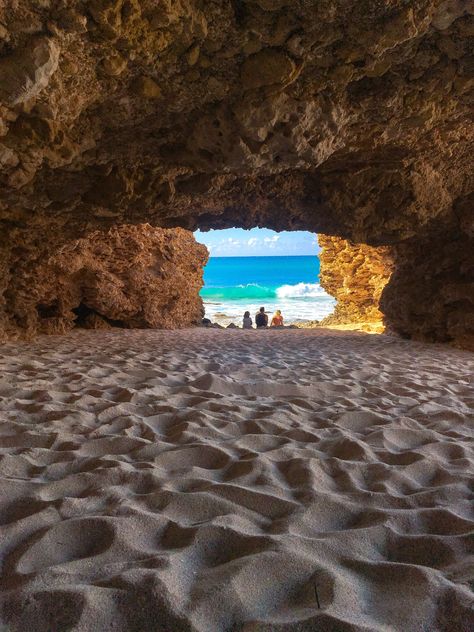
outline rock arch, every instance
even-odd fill
[[[3,330],[19,284],[26,289],[35,269],[73,241],[118,226],[148,223],[161,229],[236,226],[310,230],[393,250],[395,270],[380,302],[389,326],[406,336],[471,344],[473,336],[474,274],[472,75],[473,7],[467,0],[412,0],[313,3],[300,0],[246,0],[230,2],[106,0],[37,2],[7,0],[0,21],[0,291],[4,311]]]

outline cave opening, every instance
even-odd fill
[[[14,326],[19,333],[64,333],[75,327],[83,329],[107,329],[112,327],[138,329],[172,329],[201,324],[203,317],[220,326],[241,326],[244,313],[249,311],[253,320],[260,307],[264,307],[270,318],[277,310],[281,310],[285,325],[306,327],[317,326],[356,328],[378,333],[384,330],[381,297],[392,272],[391,248],[384,246],[374,247],[311,231],[287,230],[276,232],[264,222],[262,227],[211,228],[219,222],[210,218],[205,229],[194,232],[181,228],[158,228],[147,224],[121,225],[87,234],[83,238],[62,244],[38,265],[28,269],[28,277],[36,290],[27,294],[14,284],[22,278],[11,276],[12,287],[5,296],[17,296],[9,305],[10,332]]]
[[[109,318],[99,311],[88,306],[82,301],[81,301],[77,307],[73,307],[71,310],[74,315],[74,323],[75,327],[89,329],[106,329],[114,327],[119,328],[126,328],[127,326],[125,322],[121,320]]]
[[[57,317],[60,313],[60,309],[59,300],[55,300],[47,304],[43,303],[39,303],[36,308],[37,309],[38,317],[42,319],[47,319]]]
[[[207,232],[196,231],[195,238],[206,246],[210,256],[204,271],[201,293],[205,318],[220,326],[242,326],[242,316],[248,310],[252,319],[262,305],[270,317],[277,310],[281,311],[286,325],[308,327],[321,325],[336,328],[361,329],[370,333],[382,333],[385,329],[380,303],[383,290],[389,281],[394,266],[390,248],[384,246],[376,247],[361,243],[357,244],[339,237],[303,231],[288,231],[276,232],[267,228],[212,229]]]
[[[75,320],[76,326],[83,326],[90,315],[97,312],[86,306],[82,301],[78,306],[72,309],[72,311],[76,316]]]
[[[335,304],[334,298],[325,292],[319,282],[320,267],[319,254],[320,249],[316,234],[304,231],[286,231],[278,232],[265,228],[243,229],[239,227],[195,233],[196,239],[207,247],[210,257],[204,269],[203,286],[200,293],[203,303],[205,318],[222,326],[234,325],[241,326],[243,314],[248,310],[253,318],[262,305],[270,318],[277,310],[281,311],[286,325],[318,323],[333,311]]]

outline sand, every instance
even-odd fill
[[[1,631],[212,631],[239,630],[461,632],[473,629],[472,497],[474,402],[474,354],[439,345],[426,345],[384,336],[326,330],[250,331],[196,329],[176,332],[144,331],[78,332],[0,348],[0,503]]]

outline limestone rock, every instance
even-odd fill
[[[125,69],[127,65],[127,61],[119,55],[114,55],[103,60],[102,65],[104,72],[111,76],[117,76],[121,74]]]
[[[105,318],[94,312],[85,314],[84,318],[78,318],[76,322],[77,322],[78,326],[82,327],[86,329],[102,329],[104,330],[112,328],[112,324],[107,320]]]
[[[433,26],[440,30],[444,30],[450,27],[454,21],[465,14],[474,15],[474,2],[471,0],[446,0],[440,4],[436,11],[432,21]]]
[[[148,99],[155,99],[161,97],[161,90],[157,83],[150,77],[142,76],[137,79],[134,83],[134,89],[137,94]]]
[[[341,324],[371,324],[382,323],[383,315],[379,308],[381,294],[389,280],[393,269],[393,260],[390,248],[386,247],[375,248],[362,244],[354,244],[341,238],[322,235],[318,235],[319,243],[322,249],[320,253],[320,284],[328,293],[336,298],[337,302],[334,313],[322,320],[322,325]]]
[[[17,49],[10,55],[0,58],[0,102],[8,106],[13,106],[22,104],[35,97],[47,86],[52,76],[58,67],[59,49],[57,45],[53,40],[43,37],[33,38],[33,39],[21,49]]]
[[[254,89],[266,86],[277,85],[283,86],[289,83],[296,76],[296,66],[289,56],[277,49],[271,49],[267,48],[247,58],[243,65],[241,72],[241,78],[244,89]]]
[[[416,239],[399,244],[393,249],[394,263],[394,272],[391,280],[384,290],[381,299],[381,308],[384,312],[387,326],[406,337],[422,340],[446,342],[474,351],[474,253],[473,240],[466,235],[461,236],[450,234],[447,226],[446,231],[438,235],[427,236],[423,242]],[[470,205],[471,221],[474,216]]]
[[[0,320],[9,334],[64,333],[76,325],[88,328],[106,328],[112,325],[126,327],[178,328],[200,322],[203,312],[199,291],[202,285],[202,270],[208,255],[206,248],[195,241],[192,234],[182,229],[159,229],[146,225],[133,226],[119,226],[107,231],[95,231],[84,238],[66,244],[48,259],[26,269],[20,265],[12,266],[6,292],[15,296],[2,311],[0,304]]]
[[[200,52],[200,47],[197,45],[193,45],[188,51],[186,56],[188,64],[193,67],[197,62],[199,58]]]

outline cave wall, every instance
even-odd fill
[[[103,328],[112,326],[174,328],[192,325],[200,321],[204,313],[199,292],[203,284],[203,269],[208,257],[207,248],[196,242],[192,233],[182,229],[158,229],[145,224],[136,226],[118,226],[105,231],[94,231],[84,238],[67,243],[47,258],[40,257],[33,266],[31,258],[11,263],[0,309],[0,317],[4,337],[14,337],[44,333],[64,333],[77,325],[90,328]]]
[[[474,351],[474,201],[471,197],[456,207],[457,223],[453,226],[445,226],[445,230],[427,236],[423,239],[413,239],[399,244],[393,249],[394,271],[389,284],[385,287],[381,299],[381,305],[387,326],[403,336],[420,340],[446,342]]]
[[[397,267],[415,266],[417,249],[403,244],[451,242],[448,270],[462,278],[463,260],[454,253],[459,242],[467,239],[457,219],[456,211],[474,191],[472,156],[474,152],[473,91],[474,6],[470,0],[375,0],[311,2],[294,0],[5,0],[0,6],[0,293],[0,305],[15,314],[16,326],[30,326],[13,292],[22,275],[26,294],[37,269],[68,243],[109,227],[149,223],[156,227],[209,228],[265,226],[279,230],[301,229],[338,236],[356,243],[398,248]],[[409,335],[410,308],[400,311],[417,293],[399,281],[384,301],[391,325]],[[435,295],[424,302],[426,323],[434,318]],[[2,329],[7,330],[12,319],[3,317]],[[423,335],[424,328],[413,327],[413,335]],[[436,311],[436,318],[448,315],[445,309]]]
[[[380,309],[380,298],[383,290],[390,278],[393,268],[393,259],[390,246],[373,247],[362,244],[354,244],[349,241],[333,236],[319,235],[318,240],[321,247],[320,257],[320,284],[328,293],[336,298],[337,302],[334,312],[322,321],[321,325],[339,325],[352,324],[360,327],[369,326],[368,329],[374,330],[374,325],[382,325],[383,315]]]

